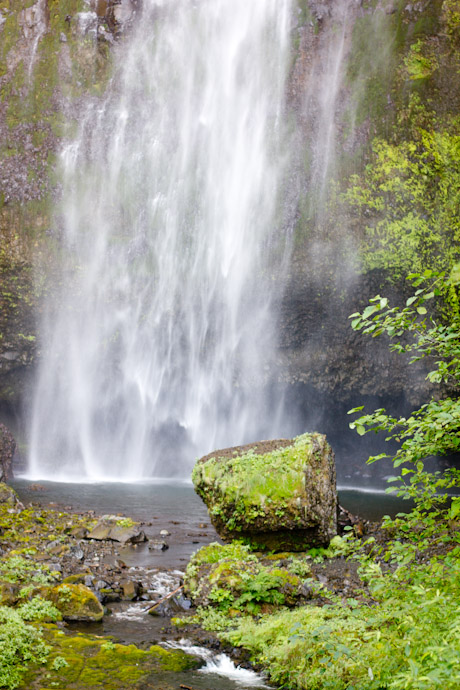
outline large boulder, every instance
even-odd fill
[[[213,452],[198,461],[193,470],[192,478],[196,491],[207,505],[212,523],[221,537],[226,540],[241,537],[249,539],[256,547],[272,550],[301,550],[307,547],[326,545],[336,533],[337,519],[337,502],[334,454],[324,435],[313,433],[303,435],[291,440],[281,440],[257,443]]]
[[[4,424],[0,423],[0,482],[4,482],[12,477],[13,473],[12,469],[13,459],[16,447],[16,442],[12,434]]]

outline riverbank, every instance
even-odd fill
[[[293,554],[256,554],[239,544],[214,545],[216,534],[206,519],[206,511],[189,487],[177,490],[179,506],[165,487],[160,491],[168,500],[156,506],[139,499],[147,489],[123,487],[107,491],[74,485],[72,496],[61,487],[60,501],[49,501],[50,495],[59,498],[58,487],[19,482],[21,498],[33,497],[32,505],[1,503],[2,552],[0,556],[4,629],[28,635],[35,648],[46,650],[42,656],[27,660],[15,651],[20,670],[29,669],[17,683],[8,667],[1,687],[80,690],[126,687],[128,676],[113,676],[112,665],[133,670],[130,687],[168,690],[185,685],[196,690],[263,688],[267,681],[249,671],[251,666],[268,675],[273,683],[296,689],[325,688],[455,688],[455,668],[439,674],[439,666],[446,667],[446,657],[458,654],[456,606],[460,593],[459,522],[451,517],[416,523],[410,517],[389,519],[383,525],[341,513],[341,536],[328,548]],[[46,591],[63,585],[88,587],[105,612],[99,622],[62,620],[63,612],[50,608],[60,601],[48,601]],[[94,490],[100,498],[92,501],[103,509],[131,504],[134,517],[149,514],[150,520],[138,524],[126,514],[107,514],[104,521],[145,534],[149,541],[136,543],[90,538],[100,520],[93,510],[81,509]],[[6,622],[5,604],[13,615],[24,610],[33,619]],[[427,676],[428,681],[411,680],[409,673]],[[154,616],[145,611],[160,600]],[[435,666],[426,669],[427,657]],[[180,650],[178,658],[166,655]],[[132,491],[140,491],[134,501]]]
[[[275,556],[241,553],[242,545],[234,542],[224,547],[206,547],[194,556],[186,572],[185,584],[192,596],[202,601],[193,620],[209,630],[217,630],[221,640],[245,650],[252,662],[264,669],[272,681],[292,690],[409,690],[457,689],[460,684],[460,617],[458,611],[460,592],[460,524],[454,505],[442,511],[418,511],[386,519],[379,525],[354,525],[346,538],[335,537],[328,549],[316,549],[303,554],[280,554]]]
[[[0,634],[0,688],[65,688],[74,690],[104,688],[160,688],[167,690],[184,685],[205,690],[212,690],[217,682],[226,690],[242,687],[262,687],[264,682],[252,673],[249,685],[241,685],[225,676],[239,673],[226,656],[217,662],[215,653],[194,647],[192,653],[170,647],[183,636],[169,624],[169,610],[157,608],[150,616],[147,610],[179,586],[183,572],[174,567],[164,567],[158,562],[172,536],[168,530],[157,527],[154,520],[142,525],[123,515],[96,516],[93,510],[76,512],[56,505],[22,504],[8,487],[4,487],[0,513],[2,544],[0,558],[1,621]],[[168,605],[184,614],[189,604],[179,593]],[[220,647],[215,637],[206,632],[204,642],[210,646]],[[139,549],[141,563],[151,557],[148,565],[134,564]],[[103,525],[110,525],[111,536],[102,533]],[[41,490],[39,484],[30,490],[40,496]],[[92,606],[82,607],[83,600]]]

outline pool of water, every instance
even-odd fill
[[[66,506],[78,511],[94,510],[97,515],[121,513],[143,522],[158,522],[158,524],[180,524],[199,533],[203,531],[199,524],[209,524],[207,509],[202,501],[196,494],[190,482],[153,481],[138,483],[69,483],[42,481],[38,483],[23,479],[15,479],[12,484],[24,502],[54,503],[62,507]],[[358,514],[365,519],[376,520],[387,514],[393,515],[409,508],[408,503],[379,489],[339,486],[338,491],[340,504],[354,514]]]

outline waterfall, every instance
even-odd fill
[[[196,457],[213,449],[286,433],[281,398],[275,391],[276,311],[280,278],[289,252],[284,203],[290,151],[285,102],[289,63],[290,1],[284,0],[148,0],[130,34],[115,48],[115,72],[103,99],[92,98],[80,120],[78,136],[63,147],[61,158],[62,202],[55,215],[59,238],[60,281],[47,307],[42,326],[41,358],[31,418],[29,474],[37,477],[135,480],[144,477],[187,476]]]

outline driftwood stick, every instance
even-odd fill
[[[148,612],[152,610],[171,597],[183,588],[183,584],[171,592],[152,605],[145,609],[144,608],[144,612]]]

